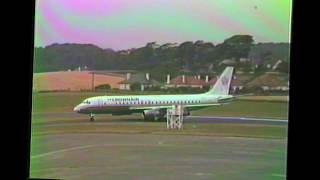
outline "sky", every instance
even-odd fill
[[[219,43],[235,34],[248,34],[254,37],[255,42],[290,42],[290,22],[291,16],[292,0],[37,0],[36,4],[35,23],[35,47],[46,46],[55,43],[71,43],[94,44],[102,48],[110,48],[116,50],[121,50],[145,46],[149,42],[157,42],[158,44],[171,43],[181,43],[187,41],[193,41],[202,40],[206,42]]]

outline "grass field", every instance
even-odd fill
[[[83,71],[79,72],[75,71],[68,72],[63,71],[59,72],[55,72],[33,73],[33,89],[37,91],[41,91],[68,90],[74,91],[87,90],[91,90],[92,74],[88,71]],[[122,75],[106,74],[95,74],[94,79],[94,84],[95,86],[103,84],[109,84],[113,88],[119,88],[119,82],[123,81],[126,78]]]
[[[284,102],[257,101],[239,100],[226,105],[220,106],[216,106],[210,107],[196,111],[192,112],[192,115],[199,115],[199,116],[203,115],[231,117],[247,117],[268,118],[272,118],[287,119],[288,117],[288,103]]]
[[[245,100],[260,101],[278,102],[288,102],[289,100],[289,96],[243,96],[238,98],[241,100]]]
[[[270,118],[276,118],[287,119],[288,115],[288,102],[286,101],[287,97],[281,97],[273,96],[269,97],[261,96],[253,96],[251,97],[242,97],[242,99],[234,101],[229,104],[222,106],[216,106],[207,108],[192,112],[192,115],[201,115],[205,116],[210,115],[214,116],[237,117],[247,117]],[[79,104],[81,102],[86,98],[94,96],[105,95],[105,93],[83,92],[66,92],[62,93],[38,93],[34,94],[33,99],[33,113],[37,114],[46,113],[71,113],[75,105]],[[110,95],[115,95],[113,94],[107,94]]]
[[[66,92],[64,93],[38,93],[34,95],[32,125],[33,123],[33,135],[55,134],[74,133],[131,133],[154,134],[196,135],[209,136],[222,136],[245,137],[276,138],[286,138],[287,134],[287,126],[260,125],[254,124],[207,124],[185,123],[183,131],[169,131],[165,129],[165,122],[147,122],[143,121],[142,116],[138,114],[122,116],[116,116],[104,115],[96,117],[96,122],[106,122],[98,125],[92,124],[80,125],[89,121],[86,115],[69,118],[63,114],[69,115],[73,113],[73,107],[85,98],[100,95],[104,95],[104,93],[98,93],[82,92],[74,93]],[[279,118],[287,120],[288,102],[257,100],[260,98],[252,100],[237,100],[227,105],[210,107],[192,112],[192,115],[201,116],[214,116],[237,117]],[[69,126],[36,126],[47,123],[81,123]],[[133,121],[138,123],[127,123]]]

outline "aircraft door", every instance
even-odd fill
[[[101,107],[103,106],[103,102],[102,99],[98,99],[97,102],[98,102],[98,106]]]

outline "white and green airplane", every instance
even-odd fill
[[[210,106],[219,105],[229,102],[235,98],[233,95],[229,95],[229,91],[234,69],[233,67],[227,67],[216,82],[212,89],[205,93],[199,94],[171,95],[145,95],[111,96],[99,96],[88,98],[74,108],[75,113],[90,114],[90,121],[94,121],[95,114],[102,114],[123,115],[135,113],[142,113],[145,119],[152,120],[156,120],[161,119],[166,117],[167,109],[172,108],[175,106],[180,105],[182,106],[184,110],[183,115],[185,116],[190,115],[190,111]]]

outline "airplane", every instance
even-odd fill
[[[90,121],[94,121],[95,114],[127,115],[137,113],[142,113],[145,120],[157,120],[165,118],[166,116],[167,109],[173,108],[174,106],[181,105],[183,108],[183,115],[186,116],[190,115],[190,111],[211,106],[221,105],[232,101],[236,97],[229,94],[230,85],[233,77],[234,67],[227,66],[220,76],[213,87],[208,91],[204,93],[198,94],[187,94],[165,95],[147,95],[105,96],[101,96],[91,97],[86,99],[74,108],[75,112],[83,114],[88,114],[90,117]]]

